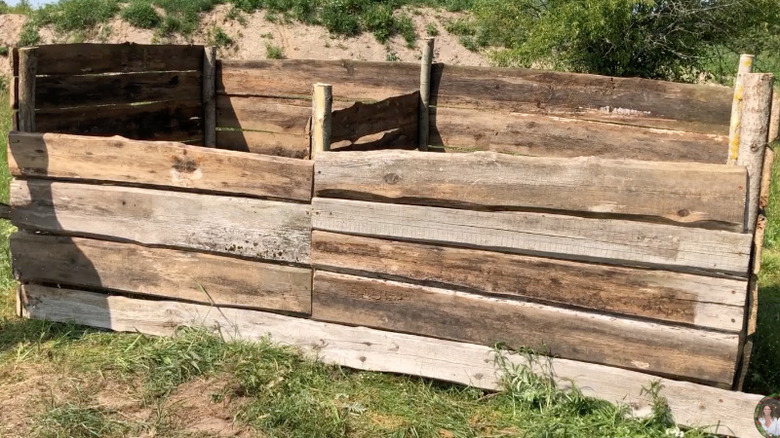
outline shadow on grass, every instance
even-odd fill
[[[780,282],[759,289],[759,306],[757,318],[757,329],[754,339],[754,343],[745,386],[745,391],[766,394],[770,394],[780,392]]]
[[[33,320],[14,317],[0,319],[0,357],[7,356],[15,353],[18,359],[44,349],[46,343],[46,349],[72,343],[80,340],[86,335],[101,331],[96,329],[69,323],[61,323],[39,320]]]

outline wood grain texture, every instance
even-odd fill
[[[257,130],[278,133],[294,134],[304,136],[308,134],[309,126],[309,120],[312,114],[311,100],[283,99],[250,97],[228,96],[219,95],[217,99],[217,127],[250,130]]]
[[[465,154],[437,154],[409,151],[379,151],[381,152],[325,154],[317,159],[315,166],[315,193],[319,196],[486,209],[526,209],[552,211],[567,211],[639,216],[706,227],[715,227],[743,231],[747,172],[741,167],[692,163],[663,163],[623,160],[605,160],[592,157],[576,159],[558,158],[516,157],[488,152]]]
[[[74,76],[40,76],[37,81],[36,95],[37,109],[53,109],[57,108],[158,101],[169,100],[189,100],[201,96],[201,74],[197,71],[189,72],[162,72]]]
[[[292,97],[311,98],[313,84],[318,82],[334,84],[333,93],[334,101],[343,100],[378,101],[392,96],[416,91],[419,87],[419,65],[410,63],[384,62],[295,60],[233,61],[225,60],[218,68],[217,91],[222,94],[243,96]]]
[[[527,347],[565,358],[603,364],[658,374],[671,375],[708,383],[731,386],[739,340],[737,334],[726,334],[631,320],[531,303],[494,298],[441,289],[315,270],[312,292],[312,317],[317,320],[355,325],[480,344],[488,346],[504,343],[511,348]]]
[[[518,112],[567,115],[581,118],[650,127],[724,135],[728,135],[733,91],[728,87],[710,86],[674,83],[635,78],[622,78],[536,70],[459,66],[436,64],[433,69],[431,104],[440,107],[459,107]]]
[[[394,96],[375,103],[368,104],[357,102],[353,105],[344,109],[333,111],[331,139],[333,143],[346,140],[351,142],[355,142],[368,135],[396,129],[402,126],[417,125],[420,99],[419,91],[399,96]],[[416,145],[418,139],[412,138],[409,142]]]
[[[747,276],[752,236],[745,234],[629,221],[594,219],[539,213],[511,212],[485,212],[432,207],[387,204],[314,197],[313,202],[313,227],[319,230],[408,241],[485,249],[505,252],[608,264],[660,268],[676,271],[687,271]]]
[[[676,323],[683,323],[739,333],[742,328],[747,282],[743,280],[722,279],[661,271],[624,268],[564,261],[477,250],[428,245],[315,231],[312,235],[312,263],[314,267],[380,276],[384,278],[411,281],[510,298],[518,297]]]
[[[12,222],[22,228],[29,228],[63,234],[93,237],[184,249],[192,249],[261,259],[304,264],[309,264],[311,223],[309,205],[263,200],[124,187],[103,186],[35,180],[25,181],[14,180],[11,187]]]
[[[203,105],[204,119],[204,146],[211,147],[216,146],[216,130],[217,124],[216,101],[216,75],[217,53],[217,47],[204,47],[202,73],[202,81],[201,92]]]
[[[686,161],[719,164],[723,163],[723,151],[727,149],[728,140],[726,136],[646,128],[537,114],[528,114],[470,109],[438,107],[432,112],[430,142],[431,146],[445,146],[450,151],[463,150],[467,151],[482,150],[529,156],[568,157],[595,156],[602,158],[643,160],[650,161]]]
[[[221,130],[217,130],[217,148],[222,149],[293,158],[308,158],[309,154],[310,142],[308,134],[293,134],[253,131]]]
[[[146,45],[130,43],[123,44],[68,44],[44,45],[39,47],[41,67],[38,74],[43,75],[77,75],[92,74],[164,71],[202,70],[203,46],[187,45]]]
[[[139,104],[83,107],[66,109],[40,110],[36,112],[37,132],[51,132],[90,135],[120,135],[128,138],[144,140],[164,140],[181,141],[197,139],[202,143],[203,137],[202,117],[203,113],[200,99],[181,101],[166,101],[147,104]]]
[[[36,106],[36,89],[38,65],[38,52],[37,48],[23,48],[19,50],[19,66],[18,103],[17,121],[18,121],[18,130],[28,132],[35,132],[37,129],[35,108]]]
[[[260,340],[270,335],[272,341],[297,347],[313,357],[326,362],[358,369],[416,375],[494,390],[500,388],[501,371],[496,367],[494,348],[383,331],[360,327],[349,327],[264,312],[236,309],[215,309],[209,306],[165,301],[150,301],[71,290],[27,285],[22,292],[25,316],[33,318],[75,322],[119,331],[138,332],[155,335],[172,335],[178,325],[193,325],[220,329],[227,336],[244,340]],[[653,400],[642,390],[655,381],[662,385],[661,395],[667,400],[671,413],[679,424],[704,427],[708,431],[737,436],[754,436],[755,430],[752,413],[762,395],[736,392],[664,378],[618,368],[557,358],[529,357],[505,353],[507,363],[529,368],[536,373],[550,373],[562,388],[570,388],[573,382],[586,395],[624,404],[638,416],[649,415]]]
[[[9,168],[13,176],[60,178],[80,180],[93,180],[173,187],[254,196],[306,201],[311,199],[313,163],[303,160],[247,154],[168,142],[135,141],[119,137],[93,137],[62,134],[48,134],[12,132],[9,136]]]
[[[311,307],[311,269],[256,262],[228,257],[193,252],[156,248],[146,248],[138,245],[72,237],[38,235],[27,233],[16,233],[11,238],[14,272],[21,282],[39,282],[88,288],[92,290],[104,289],[225,306],[238,306],[309,314]]]

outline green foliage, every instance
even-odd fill
[[[107,22],[119,12],[119,3],[115,0],[62,0],[58,3],[47,5],[38,10],[33,15],[39,26],[46,25],[52,25],[55,31],[61,34],[90,29],[99,24]]]
[[[207,35],[207,44],[211,46],[220,47],[229,47],[234,44],[234,40],[228,35],[225,32],[221,27],[217,26],[208,30]]]
[[[0,56],[5,57],[9,56],[10,50],[8,46],[0,46]]]
[[[428,36],[433,37],[438,36],[439,34],[439,30],[437,26],[433,23],[428,23],[426,26],[426,32]]]
[[[284,59],[285,57],[282,48],[273,44],[267,43],[266,46],[266,55],[267,59]]]
[[[52,402],[47,410],[35,420],[35,437],[44,438],[89,438],[113,436],[124,436],[129,429],[128,424],[115,420],[109,419],[106,410],[88,406],[82,403],[65,402],[59,405]]]
[[[31,19],[26,22],[21,31],[19,37],[18,45],[22,47],[30,46],[34,46],[40,42],[39,26],[34,19]]]
[[[136,27],[146,29],[153,29],[159,26],[162,20],[160,16],[154,8],[151,3],[144,1],[133,1],[120,13],[123,20]]]

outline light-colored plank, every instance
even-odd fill
[[[11,187],[12,222],[18,226],[65,234],[100,237],[111,240],[126,240],[143,244],[202,250],[254,258],[305,264],[309,263],[311,221],[309,205],[263,200],[124,187],[103,186],[35,180],[25,181],[14,180]]]
[[[29,233],[17,233],[11,237],[14,271],[21,282],[38,282],[88,288],[92,290],[106,289],[225,306],[239,306],[310,314],[312,269],[256,262],[229,257],[159,248],[147,248],[138,245],[72,237],[37,235]]]
[[[333,102],[332,89],[331,84],[315,83],[312,98],[311,146],[310,155],[313,159],[320,155],[325,151],[329,151],[331,146],[332,118],[333,110],[332,106]]]
[[[332,126],[331,141],[334,143],[345,140],[355,142],[365,136],[392,130],[404,126],[413,125],[417,126],[419,115],[419,91],[405,95],[394,96],[376,103],[366,104],[358,102],[347,108],[334,111],[332,115]],[[415,137],[408,141],[414,145],[418,144]]]
[[[24,291],[24,313],[29,317],[59,321],[70,321],[119,331],[138,332],[155,335],[172,335],[178,325],[219,326],[223,334],[231,339],[260,340],[269,335],[274,342],[294,346],[309,354],[326,362],[358,369],[416,375],[489,389],[498,389],[500,373],[495,364],[495,350],[489,347],[382,331],[361,327],[348,327],[269,313],[239,309],[216,309],[206,306],[165,301],[148,301],[69,290],[27,285]],[[752,415],[761,395],[740,393],[611,367],[557,358],[549,359],[507,354],[506,359],[511,364],[528,367],[537,372],[551,372],[561,387],[569,387],[573,381],[584,394],[627,405],[638,415],[649,414],[653,402],[643,389],[658,381],[662,387],[660,395],[666,399],[674,419],[682,425],[705,427],[709,431],[738,436],[752,437],[756,433]]]
[[[251,131],[217,130],[217,148],[222,149],[231,150],[283,157],[298,158],[308,158],[309,154],[309,134],[290,134],[269,132]]]
[[[525,297],[545,302],[576,306],[583,308],[736,332],[742,330],[747,284],[745,280],[724,279],[661,271],[625,268],[564,261],[477,250],[420,244],[314,231],[312,235],[312,264],[316,267],[381,276],[385,278],[417,281],[426,284],[460,288],[464,290],[508,297]]]
[[[311,102],[302,100],[231,96],[219,95],[217,99],[217,126],[223,128],[266,131],[270,132],[292,134],[304,136],[308,133],[309,120],[312,114]]]
[[[664,163],[622,160],[518,157],[486,152],[467,154],[434,154],[412,151],[376,151],[378,152],[326,154],[315,161],[315,194],[319,196],[371,200],[389,200],[412,204],[499,209],[523,209],[633,215],[651,219],[684,223],[705,227],[720,228],[742,231],[744,224],[746,170],[740,167],[693,163]]]
[[[9,168],[13,176],[63,178],[81,180],[94,180],[163,186],[303,201],[310,201],[313,175],[313,164],[303,160],[247,154],[168,142],[135,141],[119,137],[95,137],[58,134],[47,134],[11,132],[9,136]]]
[[[620,265],[658,267],[676,271],[693,271],[728,274],[747,277],[751,237],[747,234],[617,220],[594,219],[539,213],[515,212],[488,212],[319,198],[313,198],[313,228],[321,230],[351,234],[492,250],[573,260],[589,261]]]
[[[520,155],[534,156],[565,157],[597,156],[602,158],[656,161],[686,161],[719,164],[723,163],[722,155],[727,146],[728,138],[722,135],[704,134],[639,127],[538,114],[513,113],[500,111],[439,107],[432,112],[430,145],[471,151],[483,150]]]
[[[203,46],[189,45],[147,45],[130,43],[118,44],[81,44],[72,44],[43,45],[39,47],[41,64],[40,75],[78,75],[107,73],[198,70],[202,69]]]

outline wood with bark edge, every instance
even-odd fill
[[[677,271],[747,276],[752,236],[748,234],[610,219],[594,219],[542,213],[514,212],[488,212],[432,207],[377,203],[314,197],[312,222],[315,229],[340,233],[481,249],[618,265],[660,268]]]
[[[23,48],[19,50],[19,61],[20,67],[18,91],[18,103],[17,122],[19,131],[34,132],[38,129],[35,110],[36,106],[36,88],[38,65],[38,48]]]
[[[173,142],[155,142],[130,140],[119,137],[108,138],[70,135],[10,132],[8,162],[11,174],[18,177],[61,178],[80,180],[94,180],[163,186],[303,201],[310,201],[313,175],[313,164],[302,160],[241,153],[187,145]]]
[[[258,311],[222,308],[167,301],[151,301],[64,289],[57,289],[27,284],[20,293],[20,302],[26,317],[56,321],[69,321],[119,331],[139,332],[152,335],[172,335],[178,325],[191,325],[214,328],[219,327],[222,333],[232,339],[260,340],[270,336],[272,341],[297,347],[310,356],[326,362],[358,369],[416,375],[494,390],[501,388],[500,379],[502,372],[496,364],[494,348],[377,330],[361,327],[350,327]],[[572,381],[583,394],[627,405],[637,417],[650,415],[654,400],[643,390],[658,381],[662,387],[660,395],[666,399],[671,413],[679,424],[703,428],[708,431],[739,436],[750,436],[756,432],[752,414],[762,396],[725,390],[612,367],[563,359],[502,353],[507,364],[530,368],[532,372],[550,374],[563,389],[571,388]]]
[[[391,279],[411,280],[444,287],[457,287],[474,292],[483,292],[498,296],[527,298],[608,312],[736,332],[742,331],[747,285],[745,280],[722,279],[659,271],[596,265],[468,249],[445,247],[338,234],[314,230],[312,237],[312,263],[313,267],[365,273]]]
[[[311,269],[264,263],[201,253],[158,248],[147,248],[138,245],[72,237],[38,235],[22,232],[11,236],[14,271],[19,281],[66,285],[91,289],[105,289],[226,306],[239,306],[311,314]]]
[[[12,222],[20,228],[28,228],[55,233],[91,237],[184,249],[192,249],[260,259],[309,265],[311,224],[310,206],[306,204],[114,186],[104,186],[37,180],[22,181],[14,180],[11,185]]]
[[[747,175],[744,168],[696,163],[668,163],[599,159],[594,157],[574,159],[558,158],[517,157],[487,152],[467,154],[434,154],[412,151],[378,151],[378,152],[323,154],[315,163],[315,192],[317,196],[457,207],[472,207],[494,209],[522,209],[634,215],[702,226],[714,225],[736,231],[743,231]]]

